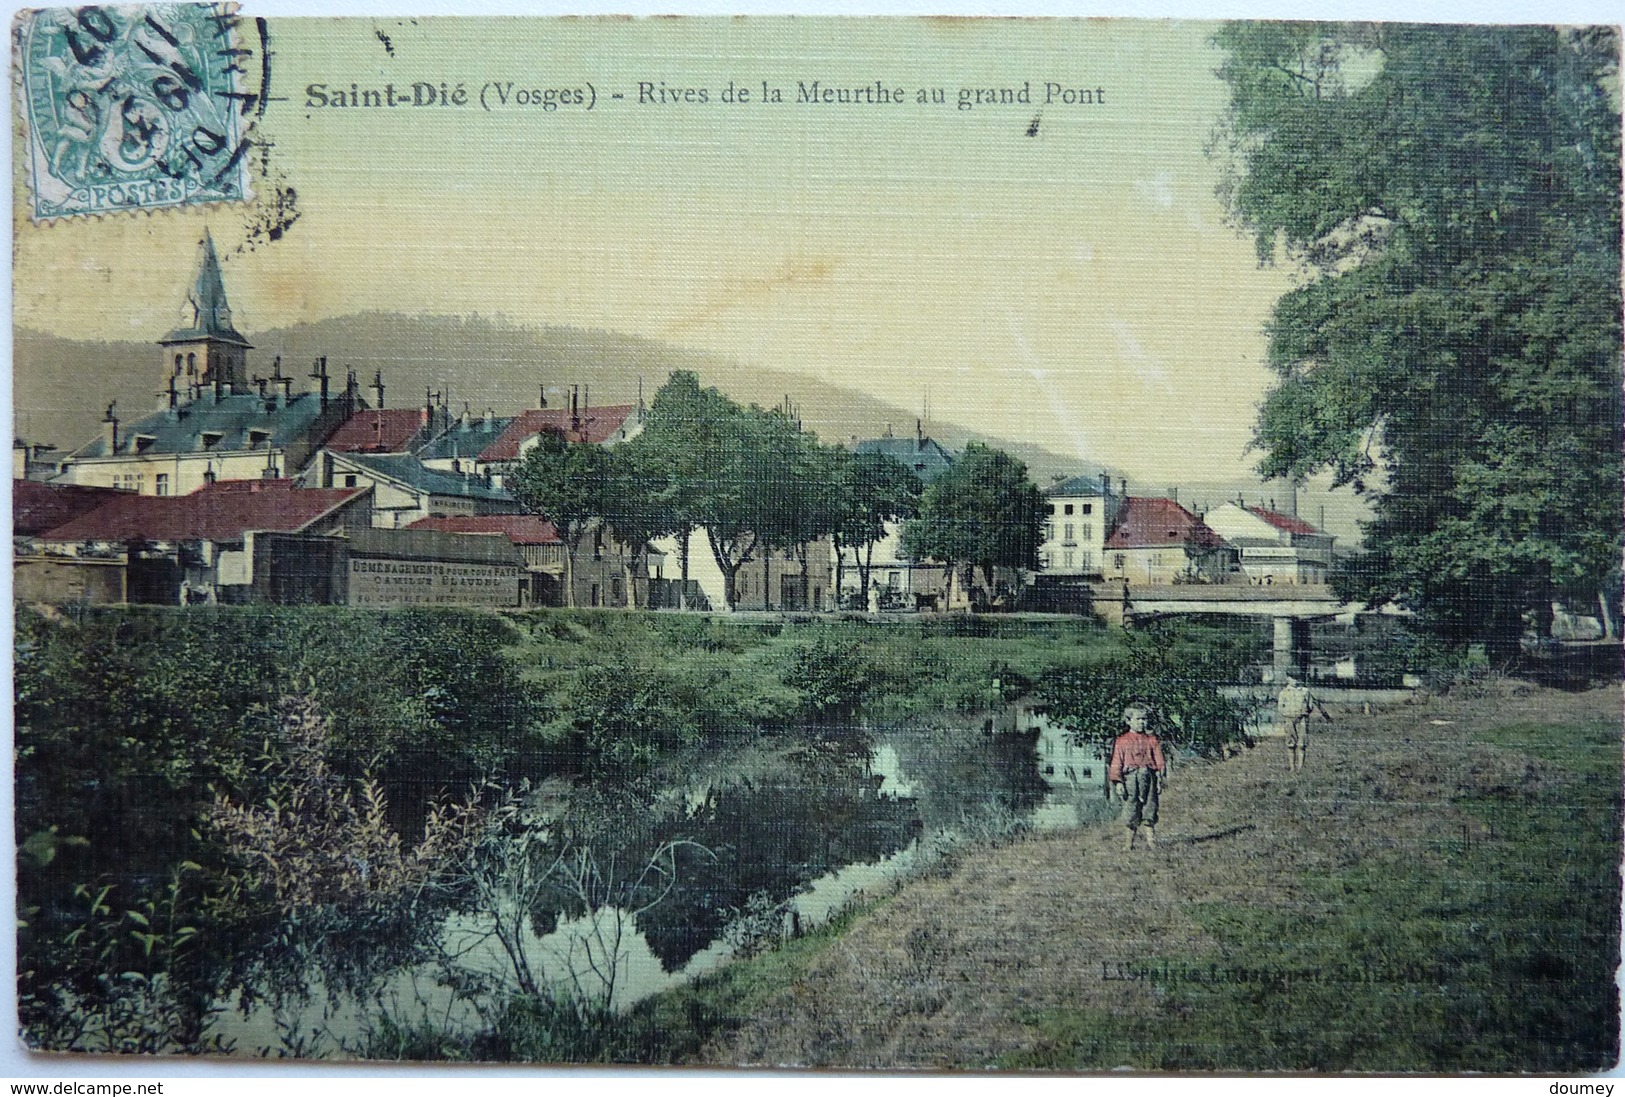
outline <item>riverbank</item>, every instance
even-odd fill
[[[1621,704],[1618,686],[1568,694],[1502,682],[1372,713],[1336,712],[1335,724],[1317,723],[1308,770],[1288,775],[1279,743],[1266,743],[1228,762],[1184,767],[1164,802],[1159,849],[1124,853],[1116,824],[968,850],[827,931],[647,1004],[635,1020],[656,1032],[662,1060],[768,1066],[1057,1070],[1580,1071],[1604,1069],[1617,1060]]]

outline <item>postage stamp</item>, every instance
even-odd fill
[[[10,1073],[172,1069],[179,1059],[276,1059],[1061,1073],[1594,1074],[1618,1070],[1621,891],[1621,92],[1615,26],[1099,19],[286,17],[200,4],[29,11],[14,24],[12,633],[18,1053]]]
[[[33,215],[38,219],[250,199],[247,152],[248,116],[257,97],[246,90],[244,62],[255,54],[242,46],[231,5],[191,3],[39,9],[22,13],[13,27],[18,103],[27,127],[26,160]]]

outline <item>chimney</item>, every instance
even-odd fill
[[[203,478],[206,486],[213,485],[217,479],[217,473],[211,461],[206,468]]]
[[[316,358],[311,377],[319,381],[320,405],[321,410],[325,411],[329,403],[329,379],[326,356]]]
[[[1122,497],[1126,499],[1128,495],[1126,477],[1120,478],[1120,493]]]
[[[916,418],[916,445],[917,451],[923,451],[924,446],[923,421],[921,418]]]
[[[262,377],[254,377],[251,382],[257,387],[259,397],[263,402],[267,397],[267,379]]]
[[[583,386],[582,407],[584,414],[590,406],[590,385]]]
[[[223,386],[221,373],[216,370],[213,382],[213,402],[218,405],[221,401],[223,396]]]
[[[1177,505],[1179,501],[1178,490],[1177,486],[1170,487],[1170,496],[1172,501]]]
[[[547,407],[547,402],[545,396],[545,384],[538,384],[538,410],[545,410]]]
[[[1111,496],[1111,478],[1108,472],[1102,471],[1101,476],[1101,489],[1104,496]]]
[[[581,424],[580,417],[579,392],[579,386],[571,386],[571,429],[578,432]]]
[[[286,409],[291,397],[291,386],[293,378],[289,376],[279,376],[274,378],[278,388],[275,398],[275,405],[278,410]]]
[[[385,388],[381,374],[381,368],[375,371],[375,377],[374,381],[370,387],[376,391],[377,395],[377,410],[383,410],[385,406],[384,402]]]
[[[119,422],[115,415],[116,401],[107,406],[106,412],[103,422],[103,439],[109,456],[116,453],[118,449],[119,434],[118,430]]]
[[[353,367],[349,367],[347,371],[346,385],[344,397],[347,412],[352,412],[360,406],[359,392],[360,388],[357,375]]]

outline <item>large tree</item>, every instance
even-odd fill
[[[831,456],[834,511],[832,529],[837,564],[836,592],[843,590],[845,553],[850,548],[859,571],[860,590],[868,595],[875,547],[886,535],[891,523],[913,516],[918,508],[923,486],[917,475],[905,465],[888,455],[872,452],[853,453],[837,448]]]
[[[955,572],[968,564],[981,569],[988,589],[993,589],[995,568],[1036,569],[1044,515],[1040,491],[1028,478],[1025,464],[1003,452],[972,441],[957,460],[925,489],[917,516],[903,527],[903,549],[911,558],[936,560],[947,568],[944,605],[950,600]]]
[[[1266,260],[1288,259],[1303,275],[1300,286],[1278,301],[1270,326],[1268,357],[1278,379],[1262,406],[1256,433],[1263,476],[1301,478],[1322,470],[1370,498],[1375,516],[1365,527],[1365,551],[1334,578],[1345,596],[1409,606],[1452,641],[1483,640],[1502,656],[1515,651],[1526,611],[1546,620],[1553,596],[1596,593],[1617,579],[1621,532],[1620,132],[1616,35],[1609,29],[1237,23],[1218,33],[1231,98],[1218,147],[1232,170],[1222,193]]]
[[[608,451],[596,444],[570,442],[561,431],[546,430],[506,479],[507,488],[522,506],[547,518],[559,532],[565,551],[565,606],[575,607],[575,559],[585,534],[602,523],[603,516],[611,510],[615,478],[613,459]]]

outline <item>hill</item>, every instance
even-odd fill
[[[635,401],[640,383],[649,398],[673,369],[689,369],[739,402],[778,407],[788,396],[806,426],[828,442],[913,432],[915,413],[855,391],[801,375],[760,368],[728,358],[614,332],[550,326],[536,328],[482,316],[416,316],[371,312],[252,333],[251,373],[268,376],[277,357],[303,388],[315,358],[325,355],[339,382],[352,367],[365,387],[381,369],[385,385],[385,407],[416,405],[427,390],[446,394],[453,408],[502,415],[536,405],[539,386],[546,386],[550,402],[566,397],[570,385],[584,385],[594,405]],[[21,329],[14,334],[15,432],[32,442],[49,442],[68,452],[94,436],[107,403],[116,400],[124,418],[157,406],[159,354],[152,342],[87,342]],[[1059,455],[1035,445],[983,434],[953,424],[930,422],[925,429],[936,440],[956,451],[971,439],[987,442],[1026,462],[1035,481],[1044,485],[1052,475],[1099,474],[1100,465]]]

